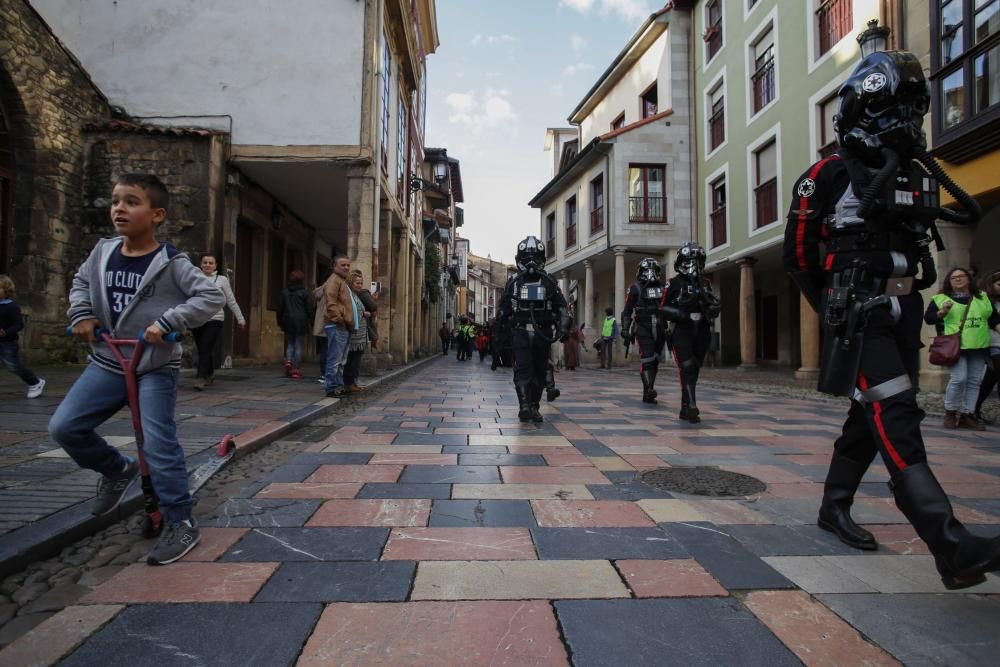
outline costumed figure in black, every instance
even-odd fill
[[[672,352],[678,369],[681,388],[681,407],[679,418],[693,424],[701,422],[696,396],[696,386],[700,370],[710,345],[712,321],[721,313],[721,304],[708,279],[703,276],[706,256],[705,250],[697,242],[687,242],[678,251],[674,266],[676,275],[668,281],[664,294],[661,309],[664,317],[671,323],[667,338],[667,343]]]
[[[661,312],[665,287],[661,279],[660,264],[654,258],[645,258],[639,262],[635,283],[627,290],[625,308],[621,315],[621,334],[627,348],[634,341],[638,346],[640,361],[640,376],[643,387],[643,403],[656,404],[657,393],[654,386],[665,341],[665,328]]]
[[[518,399],[520,421],[540,423],[544,420],[538,410],[543,388],[555,389],[554,380],[549,385],[550,375],[549,351],[552,344],[568,335],[570,321],[566,301],[557,283],[543,270],[546,256],[544,245],[533,235],[519,243],[515,260],[518,271],[507,283],[495,323],[494,337],[496,341],[511,340],[514,359],[514,384]],[[498,365],[495,358],[492,369]],[[558,396],[550,394],[551,400]]]
[[[946,589],[959,589],[985,582],[984,573],[1000,569],[1000,538],[975,537],[955,518],[949,500],[929,467],[919,425],[924,416],[916,401],[923,302],[919,290],[936,282],[936,272],[928,244],[933,240],[942,248],[934,223],[937,218],[969,225],[981,215],[979,204],[953,182],[927,152],[922,126],[930,98],[921,64],[913,54],[900,51],[879,51],[866,55],[839,91],[841,106],[835,121],[840,149],[810,167],[795,183],[785,236],[784,263],[794,281],[821,318],[823,341],[818,391],[852,398],[842,435],[836,440],[817,523],[856,549],[877,549],[875,537],[853,521],[849,513],[858,484],[878,452],[891,475],[890,486],[898,507],[930,549]],[[962,210],[940,209],[938,197],[939,183],[956,199]],[[888,32],[870,23],[869,31]],[[866,32],[860,39],[864,52]]]

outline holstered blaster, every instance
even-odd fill
[[[867,311],[866,304],[858,299],[858,288],[866,284],[867,273],[859,260],[855,260],[852,266],[839,275],[834,286],[828,291],[826,303],[823,313],[824,341],[817,390],[835,396],[853,396],[859,371],[863,341],[864,316]]]

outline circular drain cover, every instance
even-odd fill
[[[665,491],[707,496],[737,496],[756,495],[766,490],[766,484],[753,477],[711,467],[673,467],[669,468],[658,468],[641,473],[638,477],[639,481],[654,488]]]

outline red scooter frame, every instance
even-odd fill
[[[131,415],[137,448],[137,455],[140,467],[141,481],[141,488],[144,500],[144,515],[140,533],[145,538],[157,537],[161,532],[163,527],[163,515],[159,507],[159,501],[152,483],[148,466],[143,453],[144,439],[139,403],[137,368],[144,351],[145,342],[142,333],[135,339],[124,339],[112,338],[107,329],[97,328],[93,331],[108,347],[124,372],[128,405]],[[210,477],[232,459],[235,453],[236,447],[231,434],[226,434],[216,447],[216,457],[192,471],[189,481],[189,492],[192,496]],[[180,340],[180,333],[170,332],[163,337],[166,342],[176,342]],[[124,346],[132,346],[133,350],[131,357],[127,359],[120,348]]]

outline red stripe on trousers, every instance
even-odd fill
[[[809,269],[804,252],[804,243],[805,229],[807,218],[807,213],[808,197],[800,196],[799,211],[797,220],[796,239],[796,254],[799,269],[805,271]],[[808,178],[814,180],[824,165],[831,160],[839,159],[839,156],[834,155],[826,158],[817,163],[809,173]]]
[[[880,402],[876,401],[873,403],[874,409],[876,426],[882,441],[893,462],[900,471],[905,470],[908,466],[899,454],[889,439],[885,430],[881,414],[882,413]],[[868,390],[869,384],[864,376],[859,374],[859,384],[862,391]]]
[[[827,272],[831,271],[835,257],[835,253],[831,253],[827,255],[825,265],[824,267]]]

